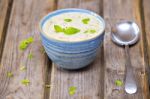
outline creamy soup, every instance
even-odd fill
[[[60,14],[50,18],[48,21],[46,21],[43,27],[43,31],[46,36],[50,38],[52,38],[58,40],[70,42],[73,42],[87,40],[95,37],[101,34],[102,32],[104,27],[102,22],[95,17],[91,15],[85,13],[75,12],[70,12],[66,13]]]

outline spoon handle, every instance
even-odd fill
[[[125,45],[125,49],[126,63],[126,72],[125,85],[125,91],[130,94],[136,93],[137,89],[137,87],[133,73],[133,69],[131,65],[131,62],[129,52],[129,46],[127,45]]]

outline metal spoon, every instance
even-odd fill
[[[139,37],[139,29],[138,25],[134,22],[130,21],[122,21],[116,24],[116,25],[112,27],[112,31],[111,35],[112,39],[116,44],[120,45],[124,45],[125,47],[126,64],[126,71],[125,86],[125,91],[130,94],[136,93],[137,91],[137,87],[135,79],[133,73],[133,69],[132,69],[130,57],[129,52],[129,45],[135,44],[138,41]]]

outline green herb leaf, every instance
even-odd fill
[[[32,43],[34,41],[33,37],[29,37],[27,40],[28,43]]]
[[[26,69],[26,67],[25,66],[21,66],[20,69],[21,71],[25,71]]]
[[[64,34],[68,35],[72,35],[77,33],[81,31],[80,30],[74,27],[68,27],[64,29]]]
[[[120,80],[116,80],[115,82],[116,86],[122,86],[123,84],[124,83]]]
[[[97,31],[95,30],[90,30],[90,33],[95,33]]]
[[[71,95],[71,96],[75,94],[77,89],[75,86],[71,86],[70,88],[69,86],[69,95]]]
[[[32,59],[33,58],[33,54],[31,53],[29,53],[28,56],[29,59]]]
[[[13,77],[13,73],[11,72],[7,72],[7,77]]]
[[[21,50],[25,50],[28,46],[28,45],[34,41],[33,37],[30,37],[22,41],[21,42],[19,45],[19,49]]]
[[[63,32],[63,28],[62,27],[58,25],[54,25],[54,28],[56,32]]]
[[[92,34],[96,32],[96,30],[92,29],[91,30],[87,30],[83,33],[91,33]]]
[[[82,18],[82,22],[85,24],[88,24],[90,20],[90,18],[85,18],[83,20]]]
[[[71,22],[73,20],[71,19],[64,19],[65,22]]]
[[[21,41],[21,43],[19,45],[20,50],[25,50],[27,48],[28,44],[29,43],[25,40],[26,41]]]
[[[21,80],[21,82],[22,84],[27,86],[28,84],[29,86],[30,80],[26,79],[25,79]]]

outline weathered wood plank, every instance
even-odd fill
[[[6,33],[7,27],[7,26],[9,19],[10,14],[12,5],[12,0],[0,0],[0,58],[1,58],[3,46]]]
[[[150,36],[150,22],[149,24],[150,18],[150,10],[149,3],[150,5],[150,0],[143,0],[142,6],[143,10],[141,12],[143,13],[143,17],[142,17],[144,21],[143,23],[143,27],[144,31],[142,31],[146,34],[144,35],[145,39],[144,38],[145,42],[145,46],[146,48],[145,53],[145,57],[146,55],[145,59],[147,63],[147,72],[149,76],[149,86],[150,84],[150,38],[149,40]]]
[[[66,0],[58,0],[58,9],[69,8],[81,8],[91,10],[97,13],[101,13],[102,15],[102,9],[99,8],[102,8],[102,4],[103,4],[102,0],[98,1],[100,0],[68,0],[70,1]]]
[[[44,93],[47,67],[49,64],[47,57],[41,52],[41,47],[42,49],[40,38],[38,27],[39,20],[45,15],[49,12],[53,10],[55,3],[54,5],[54,0],[14,0],[14,5],[13,3],[12,11],[9,24],[5,43],[4,47],[4,51],[2,57],[1,65],[0,70],[0,82],[1,80],[0,87],[0,99],[42,99],[46,97]],[[34,42],[25,50],[23,51],[19,50],[19,43],[23,40],[31,36],[34,38]],[[26,78],[30,80],[30,85],[26,86],[21,83],[21,80]],[[7,75],[8,72],[12,72],[14,76],[9,78]],[[19,67],[24,66],[27,68],[25,71],[21,71]],[[33,53],[33,58],[31,59],[28,58],[29,53]]]
[[[120,87],[117,87],[115,84],[115,80],[119,79],[123,81],[124,81],[125,75],[125,60],[124,51],[123,47],[120,47],[112,43],[110,35],[110,24],[112,25],[121,19],[130,20],[134,20],[140,27],[141,29],[141,22],[140,9],[139,4],[140,6],[140,0],[104,0],[104,6],[103,4],[104,10],[104,17],[108,23],[107,26],[106,33],[104,41],[104,55],[105,65],[104,90],[105,88],[104,95],[104,99],[149,99],[148,88],[147,80],[145,72],[144,54],[143,45],[143,38],[141,33],[140,41],[134,46],[130,47],[130,53],[132,65],[134,69],[134,73],[138,87],[138,91],[136,94],[130,95],[124,92],[124,86]]]
[[[103,99],[103,71],[104,67],[103,62],[103,50],[102,50],[98,52],[97,57],[97,58],[93,64],[88,67],[81,70],[75,71],[68,71],[57,69],[55,65],[53,64],[51,84],[52,86],[50,92],[50,99]],[[103,9],[99,9],[103,7],[102,6],[101,0],[59,0],[58,3],[58,9],[62,8],[73,7],[80,8],[89,9],[98,13],[103,14],[99,12]],[[74,86],[77,87],[77,90],[75,95],[71,96],[69,95],[68,90],[70,86]]]

